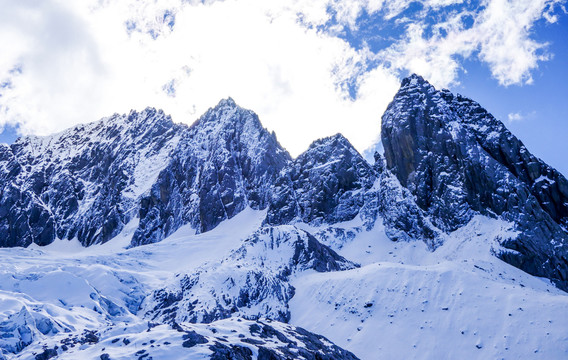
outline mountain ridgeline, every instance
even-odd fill
[[[190,126],[176,124],[164,113],[151,108],[126,115],[115,115],[47,137],[24,136],[9,146],[0,144],[0,247],[7,247],[50,244],[57,239],[76,239],[84,246],[109,242],[130,223],[136,227],[130,246],[160,242],[183,226],[189,226],[199,233],[208,231],[247,208],[267,211],[259,234],[286,240],[311,263],[307,268],[319,269],[352,268],[358,266],[340,257],[310,234],[285,226],[301,223],[314,227],[344,223],[360,217],[364,231],[373,228],[379,220],[392,241],[424,241],[432,251],[478,214],[512,222],[518,234],[515,238],[502,238],[494,255],[531,274],[548,278],[563,290],[568,290],[568,182],[564,176],[537,158],[495,118],[474,101],[444,90],[439,91],[419,76],[406,78],[383,116],[381,134],[385,155],[375,154],[375,164],[368,163],[341,134],[318,140],[294,160],[279,143],[274,134],[263,128],[256,114],[240,107],[230,98],[223,100]],[[298,260],[272,274],[239,267],[244,277],[272,284],[288,299],[294,293],[281,282],[302,262]],[[177,293],[154,292],[151,304],[169,303],[172,298],[191,300],[190,289],[206,275],[195,274],[182,282]],[[213,320],[237,310],[213,300],[218,306],[212,314],[192,305],[191,317]],[[157,307],[147,306],[146,311],[156,317],[163,317],[168,304]],[[285,320],[289,314],[284,306],[271,309]],[[264,294],[246,295],[248,303]]]
[[[503,239],[502,246],[508,250],[497,253],[503,260],[531,274],[550,278],[564,289],[568,289],[568,253],[566,245],[568,241],[568,182],[564,176],[531,154],[523,144],[500,122],[474,101],[451,93],[447,90],[439,91],[419,76],[414,75],[402,81],[402,86],[383,116],[381,134],[388,168],[413,195],[418,206],[425,211],[434,225],[446,232],[455,230],[469,222],[478,213],[492,217],[499,217],[514,223],[519,235],[513,239]]]

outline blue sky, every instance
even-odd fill
[[[565,0],[349,0],[253,0],[189,1],[175,0],[141,1],[137,0],[81,1],[52,0],[19,2],[0,0],[0,40],[4,45],[0,63],[0,141],[10,142],[20,134],[46,135],[74,125],[148,106],[164,109],[177,122],[192,123],[203,111],[230,95],[241,105],[257,112],[266,127],[275,131],[283,145],[296,156],[315,139],[341,132],[362,152],[373,145],[379,137],[380,117],[404,76],[416,71],[439,88],[444,87],[478,101],[511,129],[536,155],[568,175],[567,109],[564,103],[568,92],[568,18]]]
[[[568,17],[563,13],[556,24],[548,24],[540,22],[535,29],[535,38],[549,43],[548,50],[553,56],[551,60],[540,63],[538,68],[531,73],[534,79],[533,84],[501,86],[492,78],[488,69],[478,62],[474,61],[468,62],[466,66],[468,73],[460,77],[461,85],[449,87],[452,91],[461,93],[479,102],[497,118],[504,122],[509,129],[523,142],[533,154],[559,170],[564,174],[568,176],[568,107],[566,103],[568,96]],[[519,114],[521,118],[509,120],[509,114]]]

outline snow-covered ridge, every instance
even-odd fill
[[[40,137],[33,136],[20,138],[10,148],[9,155],[5,155],[1,173],[3,196],[0,205],[5,211],[0,218],[0,242],[2,246],[26,246],[32,243],[46,245],[57,239],[78,239],[84,245],[105,242],[117,235],[125,224],[136,215],[140,196],[148,190],[167,163],[187,126],[176,125],[163,112],[149,108],[141,112],[134,111],[127,115],[115,115],[90,124],[80,125],[52,136]]]
[[[416,199],[416,203],[428,216],[435,226],[447,232],[461,228],[478,214],[503,218],[514,223],[520,232],[519,236],[503,245],[511,250],[500,255],[506,261],[534,275],[550,278],[561,288],[568,289],[568,234],[564,226],[568,221],[568,180],[561,174],[531,154],[523,144],[500,122],[474,101],[446,90],[439,91],[418,75],[405,80],[383,116],[381,135],[388,168]],[[551,181],[536,181],[545,178]]]
[[[262,227],[244,240],[241,246],[219,261],[205,264],[189,273],[177,275],[173,283],[152,293],[142,306],[145,317],[162,322],[177,322],[206,323],[233,316],[255,319],[266,317],[280,321],[289,321],[288,303],[294,294],[294,288],[287,284],[291,275],[308,270],[320,272],[340,271],[354,268],[358,266],[342,257],[326,246],[320,243],[310,234],[290,225],[274,227]]]
[[[185,224],[189,224],[198,232],[204,232],[213,229],[223,221],[233,217],[246,208],[263,209],[269,205],[272,187],[277,176],[290,160],[290,155],[281,147],[275,136],[262,127],[257,115],[236,105],[231,98],[222,101],[215,107],[210,109],[192,125],[176,149],[169,164],[159,175],[149,194],[141,198],[140,211],[140,227],[134,235],[132,242],[134,246],[144,244],[159,242]]]
[[[267,206],[269,188],[274,178],[291,157],[278,143],[274,135],[264,129],[254,112],[238,107],[230,98],[222,101],[190,127],[173,123],[168,115],[151,108],[125,115],[116,114],[93,123],[78,126],[51,136],[21,138],[9,148],[4,148],[0,162],[3,197],[0,201],[0,207],[7,211],[0,213],[0,246],[27,246],[32,243],[46,245],[57,239],[77,239],[85,246],[105,242],[116,236],[133,217],[141,217],[133,245],[158,241],[189,222],[197,231],[207,231],[249,206],[262,209]],[[173,199],[164,197],[164,192],[174,189],[171,181],[180,182],[178,189],[183,195],[165,215],[158,205],[159,199],[164,199],[166,208],[172,206]],[[166,223],[166,227],[152,225],[156,221]]]

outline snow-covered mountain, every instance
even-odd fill
[[[145,195],[140,202],[140,225],[132,240],[133,246],[160,241],[183,225],[190,224],[199,232],[211,230],[222,221],[233,217],[248,206],[254,209],[265,209],[269,204],[270,190],[278,174],[290,160],[290,156],[278,143],[275,136],[262,127],[257,115],[236,105],[231,98],[222,100],[215,108],[209,110],[184,133],[167,166],[159,174],[157,180],[152,186],[150,193]]]
[[[17,246],[27,246],[31,244],[47,245],[58,239],[77,239],[85,246],[105,242],[116,236],[127,222],[137,215],[141,197],[156,180],[159,172],[167,163],[187,127],[175,124],[162,112],[149,108],[139,113],[134,111],[127,115],[115,115],[87,125],[81,125],[51,136],[43,137],[32,136],[20,138],[12,146],[0,145],[0,245],[4,247]]]
[[[11,146],[0,146],[0,246],[0,347],[3,357],[18,359],[130,359],[171,358],[254,359],[499,358],[565,358],[568,354],[567,237],[568,183],[564,177],[535,157],[499,122],[473,101],[435,88],[415,74],[405,80],[382,118],[382,138],[385,154],[376,153],[374,164],[367,162],[341,134],[318,140],[293,160],[252,111],[241,108],[229,97],[207,112],[191,126],[177,125],[161,112],[151,109],[107,118],[48,137],[23,137]]]
[[[568,182],[564,176],[531,154],[519,139],[510,133],[505,126],[474,101],[446,91],[438,91],[420,77],[415,75],[403,80],[401,88],[384,114],[381,131],[388,168],[414,196],[418,205],[425,210],[434,224],[445,231],[453,231],[465,225],[477,214],[501,218],[514,223],[519,235],[511,239],[503,239],[502,244],[507,250],[497,254],[505,261],[534,275],[550,278],[562,289],[568,290]]]

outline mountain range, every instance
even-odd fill
[[[406,78],[381,119],[381,140],[384,150],[369,164],[341,133],[314,141],[305,152],[293,159],[253,111],[241,108],[230,98],[222,100],[190,126],[174,123],[168,115],[152,108],[109,117],[46,137],[26,136],[9,145],[0,145],[0,248],[5,263],[0,284],[0,348],[7,359],[90,358],[334,359],[377,358],[381,352],[386,358],[525,357],[561,358],[568,353],[568,296],[568,182],[563,175],[536,157],[500,122],[473,100],[434,87],[418,75]],[[435,350],[417,351],[445,336],[449,340]]]

